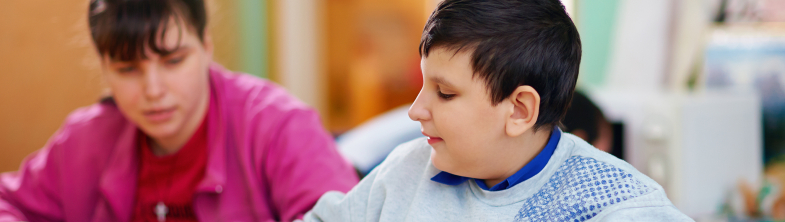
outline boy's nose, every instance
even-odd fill
[[[430,111],[425,107],[425,99],[423,95],[422,90],[420,93],[413,103],[408,111],[409,118],[415,121],[426,121],[431,119]]]

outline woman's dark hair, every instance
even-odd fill
[[[146,59],[144,52],[146,45],[153,52],[163,56],[175,49],[168,49],[158,45],[156,40],[162,40],[168,29],[170,19],[174,19],[178,27],[185,24],[187,30],[192,31],[203,41],[207,17],[204,2],[200,0],[91,0],[89,7],[89,23],[92,39],[100,56],[108,55],[110,58],[123,61],[131,61],[141,59]]]
[[[471,65],[475,75],[485,80],[493,105],[498,104],[510,96],[518,86],[529,85],[539,93],[541,99],[539,116],[534,126],[535,130],[542,126],[551,125],[558,125],[565,114],[575,88],[581,57],[581,44],[578,31],[559,0],[444,0],[430,16],[425,26],[419,47],[420,55],[426,58],[432,49],[441,47],[458,52],[462,50],[472,50]]]

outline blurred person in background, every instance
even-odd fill
[[[91,106],[74,111],[43,148],[27,157],[18,171],[0,174],[0,221],[289,221],[299,218],[312,207],[323,193],[333,190],[346,192],[358,182],[353,168],[337,152],[332,138],[323,128],[316,112],[274,84],[249,75],[230,72],[212,61],[213,43],[206,27],[207,19],[204,2],[200,0],[93,0],[89,7],[89,25],[93,42],[101,59],[104,80],[110,91],[110,96]]]
[[[565,131],[575,135],[588,142],[598,149],[612,154],[612,146],[613,134],[611,125],[604,116],[603,112],[583,93],[579,91],[575,91],[562,123],[564,125]],[[620,155],[616,157],[622,158]]]

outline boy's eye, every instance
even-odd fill
[[[455,95],[456,94],[445,94],[443,93],[439,90],[437,90],[437,93],[439,97],[443,99],[448,100],[452,99]]]

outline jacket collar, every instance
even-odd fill
[[[109,205],[113,213],[118,221],[125,221],[130,220],[134,201],[138,175],[138,156],[136,140],[137,127],[130,122],[124,120],[122,130],[115,143],[114,149],[99,181],[99,189],[105,200]]]
[[[212,64],[209,71],[210,85],[210,101],[208,115],[208,159],[204,179],[197,185],[196,192],[220,192],[226,182],[226,138],[225,133],[229,132],[226,128],[226,122],[221,98],[224,87],[221,80],[221,72],[226,72],[223,68],[216,64]]]

